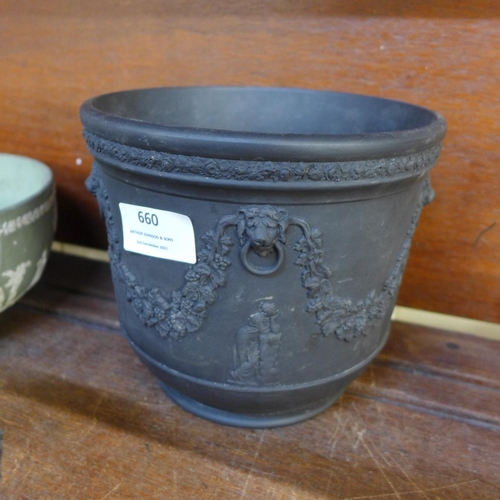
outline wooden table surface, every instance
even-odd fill
[[[237,429],[213,424],[186,413],[169,400],[120,335],[108,265],[54,254],[43,279],[23,300],[0,316],[0,428],[4,431],[0,499],[32,499],[272,499],[415,500],[500,499],[500,342],[394,322],[390,339],[382,353],[336,404],[310,421],[293,426],[268,430]]]

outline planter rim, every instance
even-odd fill
[[[428,109],[399,101],[355,94],[291,88],[251,87],[161,87],[116,92],[100,95],[87,100],[80,108],[80,117],[85,129],[95,135],[123,146],[182,155],[225,159],[271,161],[318,161],[322,162],[345,161],[395,157],[421,152],[440,144],[446,132],[446,122],[441,115]],[[201,128],[193,126],[160,124],[130,116],[118,107],[116,112],[107,109],[128,100],[134,105],[141,99],[146,100],[161,96],[175,102],[176,95],[186,100],[190,98],[222,99],[221,102],[249,98],[265,101],[271,98],[291,102],[313,102],[320,109],[322,103],[330,103],[334,106],[345,105],[345,112],[350,105],[359,114],[368,106],[375,117],[377,110],[391,110],[414,122],[414,126],[384,131],[370,131],[366,133],[303,133],[270,131],[262,132],[224,128]]]

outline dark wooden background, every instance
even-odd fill
[[[391,0],[310,1],[175,0],[127,1],[110,0],[54,1],[0,0],[0,151],[29,155],[48,163],[54,171],[58,185],[60,216],[58,239],[89,246],[104,246],[106,240],[95,202],[82,185],[92,162],[82,139],[78,113],[80,102],[96,94],[127,88],[172,85],[254,85],[287,86],[356,92],[404,100],[436,109],[448,119],[449,131],[441,158],[432,178],[438,199],[424,212],[415,240],[399,301],[404,305],[500,323],[500,184],[498,170],[500,163],[500,7],[497,1],[422,0],[416,3]]]

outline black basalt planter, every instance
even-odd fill
[[[444,119],[432,111],[404,103],[357,95],[289,89],[200,87],[136,90],[99,96],[84,103],[80,111],[87,145],[95,161],[87,186],[97,197],[108,229],[110,259],[123,332],[142,361],[152,370],[169,396],[186,410],[219,423],[247,427],[270,427],[294,423],[313,416],[333,403],[378,353],[387,339],[391,315],[421,209],[433,198],[428,176],[437,159],[446,128]]]

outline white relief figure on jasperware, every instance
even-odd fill
[[[29,267],[31,267],[31,261],[28,260],[18,265],[15,270],[9,270],[2,273],[1,276],[9,279],[3,286],[0,286],[0,312],[13,305],[20,296],[19,291],[22,283],[26,276],[26,272]],[[48,258],[48,249],[45,249],[36,264],[36,271],[28,286],[23,289],[23,293],[27,292],[30,289],[39,281],[46,265]]]
[[[49,250],[45,249],[42,254],[39,260],[37,261],[35,274],[28,287],[28,289],[31,289],[39,280],[40,279],[43,272],[48,259],[48,251]]]
[[[27,261],[18,265],[15,270],[8,270],[3,272],[1,276],[8,278],[8,282],[4,284],[3,289],[0,286],[0,311],[5,309],[13,304],[17,298],[18,291],[26,274],[26,270],[31,266],[31,261]],[[10,290],[7,299],[5,294],[7,289]]]

